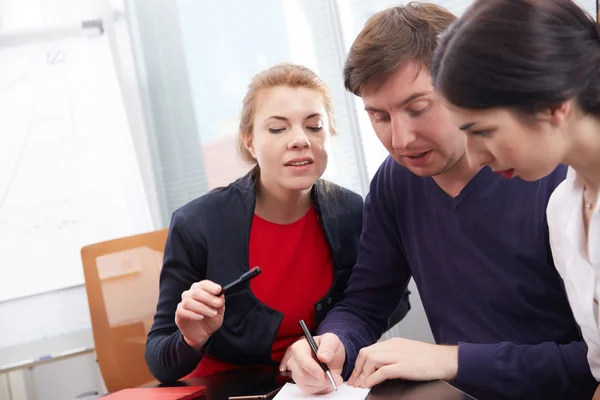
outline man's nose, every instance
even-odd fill
[[[402,150],[408,148],[411,143],[415,141],[416,137],[413,128],[412,124],[399,118],[392,118],[391,131],[392,129],[392,147],[396,150]]]

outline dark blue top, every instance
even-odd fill
[[[411,276],[415,279],[435,339],[438,344],[459,344],[459,367],[455,385],[481,399],[500,398],[590,398],[596,385],[586,359],[587,349],[574,319],[559,276],[554,267],[549,246],[545,210],[551,192],[566,177],[566,168],[560,167],[548,177],[533,183],[516,178],[507,180],[484,167],[455,198],[450,197],[430,178],[418,177],[388,157],[375,175],[365,204],[363,228],[357,261],[342,301],[326,316],[317,333],[333,332],[341,338],[347,351],[346,377],[351,373],[359,348],[375,343],[386,327],[387,317],[398,302]]]

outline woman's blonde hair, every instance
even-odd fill
[[[282,63],[274,66],[255,75],[249,84],[247,93],[243,100],[243,106],[239,126],[239,130],[237,140],[238,153],[243,160],[254,164],[256,161],[250,152],[246,147],[246,141],[253,133],[257,95],[261,90],[279,86],[286,86],[294,88],[301,87],[318,91],[323,96],[323,100],[328,119],[330,132],[331,136],[335,134],[335,124],[333,112],[333,107],[330,90],[324,81],[320,78],[310,69],[304,66],[286,63]]]

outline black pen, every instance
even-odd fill
[[[333,378],[332,374],[327,365],[320,361],[317,357],[318,348],[316,343],[313,338],[304,321],[300,319],[299,324],[313,352],[317,361],[318,362],[329,379],[335,391],[337,391],[337,386]]]
[[[226,295],[230,293],[234,288],[243,283],[252,279],[261,274],[261,269],[258,267],[254,267],[249,271],[241,275],[239,278],[222,288],[221,292],[216,296]]]

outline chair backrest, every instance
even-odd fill
[[[159,279],[168,229],[157,231],[84,246],[81,251],[88,300],[96,352],[100,370],[108,391],[112,392],[144,384],[154,379],[149,371],[144,357],[146,337],[153,321],[159,294]]]

